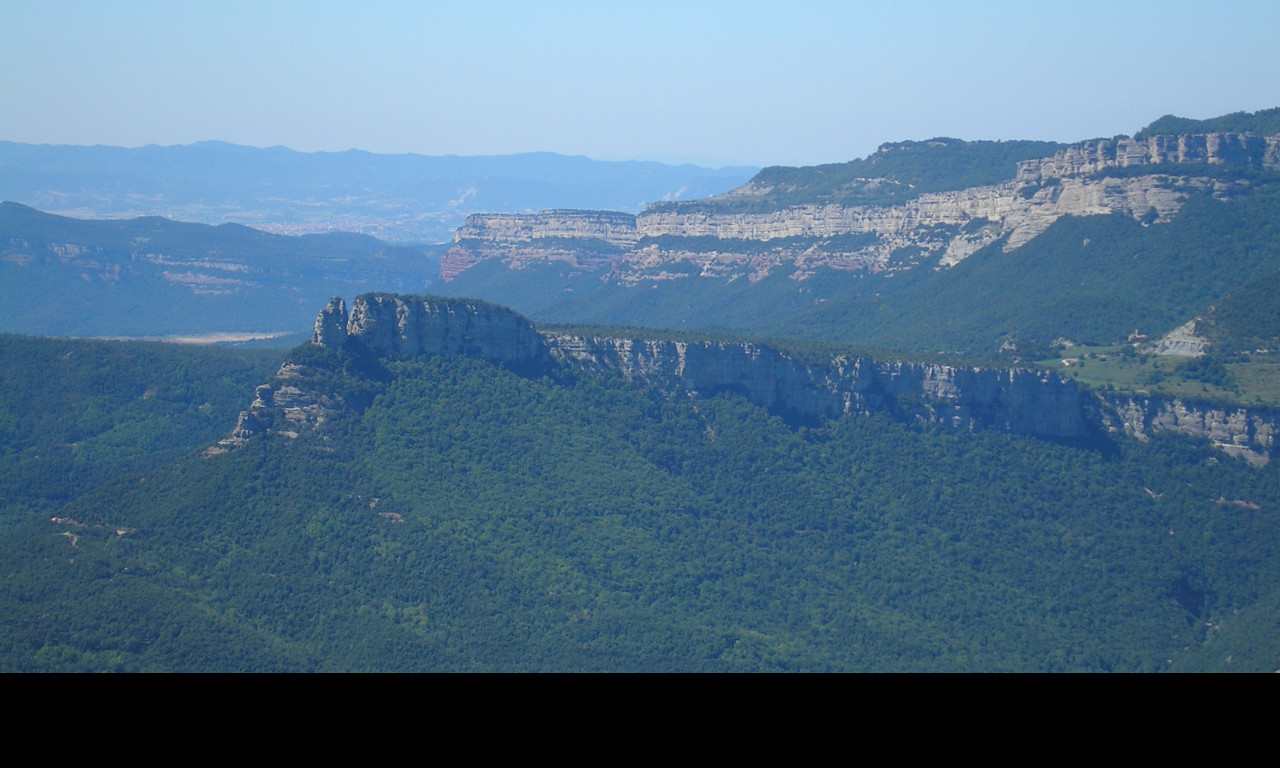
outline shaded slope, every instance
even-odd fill
[[[369,236],[344,233],[295,237],[274,235],[231,223],[215,227],[154,217],[126,220],[80,220],[46,214],[13,202],[0,204],[0,297],[7,310],[0,319],[0,331],[55,335],[158,336],[220,332],[282,332],[308,327],[315,306],[340,290],[420,289],[438,277],[439,257],[425,249],[390,245]]]

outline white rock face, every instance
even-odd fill
[[[630,246],[638,241],[635,216],[627,213],[604,211],[545,211],[535,215],[509,214],[478,214],[470,216],[455,234],[455,241],[478,239],[512,242],[527,242],[548,238],[597,239],[613,245]]]
[[[590,372],[617,375],[664,391],[702,398],[729,391],[794,422],[811,423],[852,414],[887,413],[899,419],[933,422],[964,431],[989,430],[1067,440],[1087,438],[1093,429],[1085,415],[1084,396],[1073,380],[1045,370],[966,367],[839,356],[824,364],[807,364],[779,350],[753,343],[697,342],[538,334],[529,322],[512,311],[483,302],[369,293],[355,300],[345,333],[385,360],[428,355],[469,355],[540,374],[558,363]],[[1268,462],[1280,429],[1280,411],[1194,403],[1182,399],[1097,397],[1103,427],[1143,440],[1162,430],[1203,438],[1225,452],[1259,466]],[[227,452],[262,434],[275,433],[289,438],[322,427],[331,414],[353,406],[337,394],[318,388],[331,375],[287,360],[269,382],[256,388],[251,406],[241,413],[234,431],[204,454],[209,457]],[[333,338],[332,320],[344,313],[340,298],[334,300],[319,315],[316,330],[320,347]]]
[[[1196,321],[1192,320],[1166,334],[1153,345],[1152,352],[1157,355],[1163,355],[1197,357],[1203,356],[1208,345],[1207,339],[1196,334]]]
[[[1188,164],[1230,165],[1280,171],[1280,136],[1264,136],[1234,133],[1212,133],[1208,134],[1176,136],[1156,136],[1140,141],[1128,138],[1116,140],[1102,139],[1083,142],[1061,151],[1050,158],[1023,161],[1018,164],[1017,180],[1021,183],[1041,183],[1046,180],[1097,173],[1108,169],[1152,166],[1152,172],[1159,172],[1159,165]]]
[[[679,390],[693,397],[707,397],[730,391],[785,418],[811,423],[848,414],[889,413],[897,417],[943,424],[954,429],[976,431],[992,429],[1003,432],[1075,440],[1089,433],[1076,382],[1051,372],[1022,369],[962,368],[932,364],[876,361],[866,357],[838,357],[826,365],[808,365],[772,348],[749,343],[688,342],[599,338],[556,335],[548,338],[552,354],[572,365],[596,372],[619,374],[669,392]]]
[[[318,315],[314,325],[313,343],[331,347],[341,347],[347,339],[347,326],[349,318],[344,300],[340,297],[334,297]]]
[[[1062,217],[1122,214],[1151,223],[1165,223],[1177,214],[1189,193],[1206,191],[1223,200],[1245,191],[1247,185],[1187,174],[1187,165],[1225,165],[1280,170],[1280,138],[1238,134],[1207,134],[1194,136],[1088,141],[1043,159],[1020,162],[1016,179],[1003,184],[923,195],[897,206],[806,205],[759,213],[653,211],[634,216],[611,212],[555,211],[526,215],[473,215],[455,236],[456,246],[443,258],[442,275],[448,281],[482,259],[499,259],[515,270],[539,261],[560,260],[587,271],[605,271],[621,283],[660,280],[686,272],[666,269],[676,262],[693,263],[702,277],[716,278],[745,268],[754,282],[784,264],[797,268],[796,279],[804,279],[819,267],[876,271],[903,268],[937,257],[940,266],[951,266],[1005,236],[1005,253],[1021,248]],[[848,235],[872,236],[867,244],[854,248],[815,243],[743,250],[732,241],[766,243],[792,238],[817,240]],[[658,247],[651,239],[663,237],[714,238],[726,241],[724,249],[691,251],[678,246]],[[593,240],[626,250],[619,254],[573,247],[571,239]],[[1150,174],[1120,177],[1095,175],[1110,169],[1149,167]],[[894,265],[893,254],[903,248],[921,249],[914,263]],[[761,191],[749,185],[725,198],[758,196]]]
[[[1102,398],[1108,406],[1106,419],[1110,428],[1140,440],[1147,440],[1152,433],[1167,431],[1204,439],[1229,455],[1240,458],[1255,466],[1265,465],[1269,461],[1280,426],[1280,414],[1272,409],[1252,409],[1197,403],[1179,399],[1118,397]]]
[[[229,435],[203,453],[206,458],[222,454],[239,447],[255,437],[270,433],[296,439],[301,433],[320,428],[331,414],[344,408],[346,404],[340,396],[313,388],[307,381],[313,372],[299,365],[286,361],[268,383],[257,386],[251,406],[239,414],[237,425]]]

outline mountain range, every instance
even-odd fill
[[[802,169],[767,168],[742,188],[707,200],[654,204],[638,215],[576,211],[471,216],[443,258],[444,293],[499,300],[541,322],[585,322],[673,328],[700,328],[989,359],[1014,349],[1028,359],[1059,341],[1105,346],[1133,335],[1157,337],[1200,317],[1247,286],[1274,278],[1279,210],[1280,135],[1258,134],[1275,120],[1274,111],[1232,117],[1238,132],[1194,132],[1222,122],[1157,121],[1133,138],[1097,139],[1066,146],[1032,142],[964,142],[951,139],[887,144],[864,161]],[[1152,132],[1174,122],[1193,132],[1173,135]]]
[[[270,375],[268,351],[0,336],[3,518],[0,669],[35,671],[1275,671],[1280,472],[1227,458],[1203,442],[1158,432],[1141,441],[1101,429],[1081,443],[1059,438],[1092,422],[1072,381],[1051,374],[846,360],[843,373],[762,346],[540,333],[511,311],[477,301],[373,294],[325,305],[311,340],[288,352]]]
[[[38,145],[0,142],[0,199],[20,202],[44,211],[83,218],[127,218],[157,216],[208,224],[237,223],[281,234],[309,234],[345,231],[369,234],[397,243],[445,242],[469,213],[481,211],[533,211],[549,207],[596,208],[637,211],[647,202],[710,196],[729,189],[748,179],[758,169],[729,167],[716,170],[690,165],[675,166],[652,162],[608,162],[548,153],[469,157],[377,154],[360,151],[304,153],[282,147],[258,148],[211,141],[182,146],[129,147]]]
[[[83,220],[52,215],[12,202],[0,203],[0,298],[6,306],[0,331],[48,335],[165,338],[203,336],[215,338],[298,334],[314,313],[313,307],[337,292],[375,289],[420,290],[436,280],[439,259],[429,247],[392,245],[364,234],[336,233],[295,236],[271,234],[233,223],[215,226],[151,217],[123,220]]]
[[[290,350],[0,336],[0,670],[44,671],[1275,671],[1280,653],[1280,462],[1271,461],[1280,417],[1280,262],[1280,139],[1274,110],[1198,121],[1165,116],[1133,136],[1072,143],[931,141],[889,143],[867,159],[805,169],[769,168],[727,193],[627,210],[506,211],[472,215],[446,247],[394,246],[365,235],[286,236],[165,220],[80,221],[9,203],[0,208],[0,286],[13,329],[131,336],[278,328],[304,334]]]

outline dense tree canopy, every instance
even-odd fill
[[[698,401],[666,396],[624,382],[579,375],[525,378],[475,359],[430,357],[386,364],[377,380],[348,365],[346,377],[375,393],[364,411],[344,411],[296,439],[270,434],[222,456],[202,458],[197,449],[130,443],[118,449],[120,463],[86,479],[54,474],[41,493],[12,494],[25,475],[6,480],[4,514],[1,668],[12,670],[1163,670],[1272,670],[1280,647],[1269,623],[1280,597],[1276,546],[1280,475],[1273,466],[1257,470],[1184,440],[1114,441],[1085,449],[990,433],[973,435],[861,416],[796,430],[735,396]],[[107,353],[102,376],[46,380],[28,415],[58,425],[101,381],[118,380],[129,393],[149,379],[159,394],[181,378]],[[240,386],[220,379],[236,352],[221,362],[192,353],[187,398],[219,402]],[[76,350],[56,342],[24,340],[45,361]],[[104,419],[124,423],[133,399],[103,401]],[[4,378],[4,404],[28,382]]]

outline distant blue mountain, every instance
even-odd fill
[[[290,234],[342,230],[362,232],[395,242],[446,242],[468,214],[479,212],[530,212],[554,208],[640,211],[645,204],[665,200],[686,200],[720,194],[743,184],[759,170],[752,167],[709,169],[691,165],[672,166],[654,162],[607,162],[548,153],[472,157],[374,154],[362,151],[303,153],[282,147],[256,148],[211,141],[182,146],[127,148],[99,146],[33,145],[0,141],[0,197],[55,213],[87,217],[119,218],[156,215],[209,224],[234,222]]]

